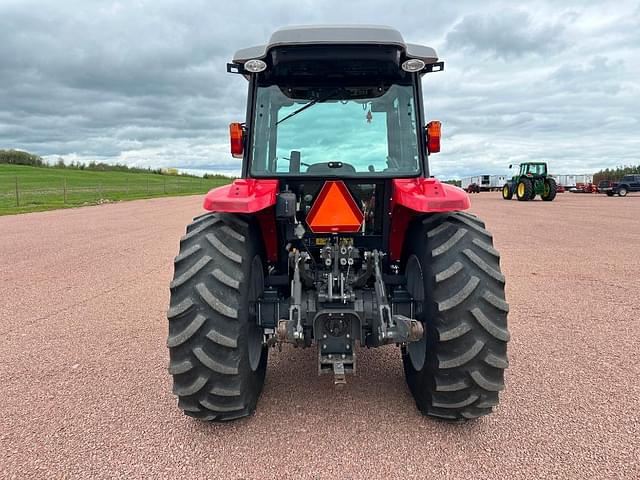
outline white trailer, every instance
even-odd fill
[[[501,190],[504,185],[507,181],[509,177],[505,175],[491,175],[490,182],[490,189],[493,190]]]
[[[555,179],[557,184],[561,185],[567,188],[574,188],[578,183],[584,184],[593,183],[593,174],[566,174],[558,175],[550,174]]]
[[[506,182],[508,177],[504,175],[476,175],[478,176],[463,177],[461,181],[461,185],[463,189],[466,189],[469,185],[474,184],[478,185],[482,191],[486,191],[497,190],[501,189]]]

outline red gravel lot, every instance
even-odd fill
[[[165,316],[173,259],[186,223],[200,211],[201,197],[158,199],[0,218],[0,477],[5,478],[166,478],[170,477],[219,478],[640,478],[640,407],[640,195],[623,198],[565,193],[553,203],[502,201],[497,193],[473,195],[473,211],[484,217],[501,253],[511,311],[510,368],[500,407],[488,418],[458,426],[420,417],[404,382],[399,351],[393,347],[360,352],[358,377],[350,377],[346,389],[334,390],[331,377],[316,377],[315,349],[271,351],[265,389],[255,417],[228,424],[201,424],[181,414],[172,395],[165,344],[167,326]]]

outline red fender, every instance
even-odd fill
[[[414,178],[410,179],[398,179],[392,180],[392,195],[390,204],[391,226],[389,245],[389,254],[392,261],[400,261],[406,232],[409,223],[414,215],[425,213],[432,213],[449,212],[465,210],[470,207],[470,199],[468,194],[462,189],[452,185],[442,183],[434,178]]]
[[[209,191],[205,197],[203,206],[205,210],[215,212],[254,214],[258,221],[262,232],[267,258],[271,262],[277,261],[278,253],[277,236],[275,218],[275,212],[273,208],[276,202],[276,195],[278,191],[279,181],[274,179],[236,179],[229,185],[222,186]]]

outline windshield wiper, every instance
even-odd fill
[[[276,126],[288,119],[292,117],[318,103],[321,103],[328,100],[336,94],[339,90],[334,90],[329,94],[325,96],[311,101],[307,104],[303,106],[276,122]]]

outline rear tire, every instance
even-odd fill
[[[544,192],[541,196],[543,201],[552,201],[555,199],[557,191],[557,186],[555,180],[551,178],[545,179]]]
[[[624,187],[620,188],[619,187],[618,194],[621,197],[625,197],[627,194],[628,193],[626,188]]]
[[[533,199],[534,195],[533,185],[531,181],[526,178],[522,178],[518,183],[516,187],[516,196],[517,200],[522,201],[527,201]]]
[[[498,392],[504,388],[504,370],[508,367],[507,346],[509,335],[507,328],[508,305],[505,300],[504,279],[499,267],[499,253],[492,247],[492,236],[484,227],[484,223],[475,216],[459,212],[431,216],[412,226],[408,239],[405,273],[409,292],[417,302],[415,316],[424,323],[425,336],[421,342],[412,342],[403,352],[403,361],[406,380],[419,409],[423,414],[448,420],[467,420],[489,414],[499,401]]]
[[[268,350],[263,344],[263,333],[255,321],[255,310],[251,305],[262,292],[264,269],[261,237],[256,229],[238,216],[214,213],[197,217],[187,228],[187,234],[181,239],[179,255],[175,259],[175,272],[171,287],[170,307],[167,314],[169,325],[168,345],[170,356],[169,371],[173,377],[173,391],[178,397],[178,405],[187,415],[206,421],[222,421],[245,417],[254,411],[264,383]]]

